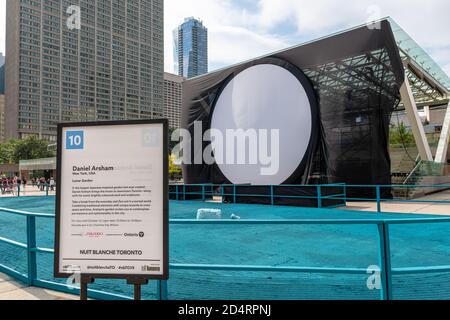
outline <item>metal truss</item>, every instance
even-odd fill
[[[346,91],[355,93],[367,90],[376,91],[383,95],[391,97],[395,99],[399,99],[399,89],[390,63],[389,56],[385,49],[375,50],[364,54],[339,61],[304,70],[305,72],[313,82],[317,90],[320,90],[321,96],[329,96],[333,97],[339,92]]]
[[[406,52],[400,49],[400,53],[402,58],[408,80],[411,86],[411,87],[417,107],[446,105],[449,101],[450,93],[446,86],[437,81],[432,75],[415,61],[414,57],[409,56]],[[400,108],[405,107],[401,103]]]

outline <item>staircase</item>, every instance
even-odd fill
[[[394,188],[393,191],[394,198],[398,198],[407,200],[414,199],[415,195],[417,192],[417,188],[414,187],[420,184],[424,176],[422,170],[422,163],[420,160],[417,165],[413,169],[403,180],[400,184],[399,182],[398,185],[404,185],[405,187],[402,187]],[[407,187],[405,186],[413,186],[411,187]]]
[[[404,148],[391,148],[390,152],[391,156],[392,178],[392,185],[402,185],[417,165],[419,158],[413,159],[411,158],[418,154],[418,150],[415,148],[410,148],[407,153]]]
[[[393,193],[394,197],[408,200],[416,198],[420,196],[424,196],[427,192],[422,188],[418,188],[415,186],[419,186],[426,177],[438,177],[443,175],[444,165],[438,163],[420,160],[411,172],[402,183],[405,187],[394,188]]]

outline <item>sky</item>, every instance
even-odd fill
[[[172,31],[187,17],[193,16],[202,19],[209,31],[209,55],[210,71],[292,46],[382,17],[390,16],[424,48],[450,76],[450,20],[448,16],[450,9],[450,1],[445,0],[299,0],[165,0],[165,70],[173,73],[173,42]],[[0,52],[4,52],[5,24],[5,0],[0,0]]]

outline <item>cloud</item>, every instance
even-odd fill
[[[294,20],[297,25],[299,34],[311,33],[313,34],[326,32],[344,26],[349,27],[387,16],[391,16],[410,32],[425,46],[442,45],[450,45],[450,37],[442,34],[450,28],[450,21],[447,17],[450,10],[450,2],[445,0],[429,0],[425,3],[421,0],[352,0],[348,1],[326,0],[315,1],[305,0],[258,0],[258,6],[259,10],[253,14],[253,18],[261,27],[273,29],[289,20]]]
[[[255,57],[279,50],[288,46],[289,44],[282,39],[270,36],[271,35],[263,35],[241,27],[235,27],[226,26],[215,28],[210,37],[210,52],[212,63],[219,63],[230,64],[251,59]]]
[[[209,36],[213,39],[217,29],[224,25],[232,26],[235,25],[237,20],[236,15],[240,15],[240,10],[235,6],[233,6],[231,1],[227,0],[164,0],[165,8],[164,7],[165,14],[165,37],[165,70],[173,73],[173,31],[179,24],[183,22],[184,18],[192,16],[195,17],[200,18],[209,29]],[[209,45],[214,46],[210,38]]]
[[[306,0],[164,0],[165,8],[165,70],[173,73],[173,29],[183,21],[185,17],[194,16],[202,19],[209,30],[210,64],[213,68],[222,67],[288,47],[309,40],[364,23],[375,18],[390,16],[438,62],[449,75],[450,55],[450,20],[447,15],[450,10],[450,1],[446,0],[369,0],[318,0],[314,1]],[[0,1],[0,52],[5,52],[5,31],[6,1]]]
[[[185,17],[193,15],[202,18],[209,29],[210,61],[212,66],[224,66],[274,51],[280,50],[286,47],[362,24],[375,19],[390,16],[418,42],[441,66],[447,66],[450,62],[450,37],[447,33],[450,28],[450,20],[447,16],[450,11],[450,1],[444,0],[375,0],[350,0],[346,1],[332,0],[259,0],[255,1],[245,0],[165,0],[166,22],[166,70],[173,71],[172,31]]]
[[[290,44],[281,37],[264,32],[254,27],[254,24],[247,20],[248,14],[245,8],[236,5],[236,1],[230,0],[165,0],[165,70],[169,72],[174,72],[173,53],[173,30],[187,17],[193,16],[201,19],[208,29],[209,34],[209,55],[210,69],[214,69],[246,60],[286,47]]]
[[[6,21],[6,1],[0,1],[0,52],[1,52],[5,53],[5,47]]]

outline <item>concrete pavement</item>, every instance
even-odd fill
[[[22,283],[16,281],[10,277],[4,274],[0,273],[0,300],[79,300],[78,296],[70,295],[49,290],[33,287],[29,287]]]
[[[450,204],[428,203],[423,203],[417,202],[413,203],[401,202],[392,202],[383,202],[381,206],[382,211],[386,213],[395,213],[418,214],[443,215],[450,216]],[[348,202],[347,207],[338,209],[361,211],[377,212],[377,206],[376,202]],[[450,190],[445,191],[413,200],[415,201],[450,201]]]

